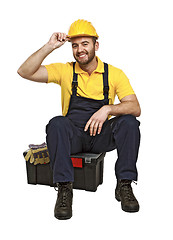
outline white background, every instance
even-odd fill
[[[34,1],[8,0],[1,3],[0,9],[1,35],[0,39],[1,83],[0,92],[1,114],[0,120],[1,132],[1,146],[0,195],[1,239],[56,239],[103,239],[107,238],[112,239],[172,239],[172,205],[173,200],[172,187],[172,123],[173,119],[172,108],[172,89],[173,37],[172,33],[173,13],[172,2],[167,0],[161,1],[150,0],[92,1],[56,1],[52,0],[46,1]],[[114,173],[114,166],[117,155],[115,151],[108,153],[105,158],[103,185],[99,186],[97,192],[93,193],[84,191],[74,190],[73,218],[67,221],[59,221],[52,216],[57,193],[51,187],[27,185],[25,161],[22,154],[28,147],[30,143],[38,144],[45,141],[45,126],[50,118],[61,114],[60,97],[60,86],[53,84],[41,84],[28,81],[23,79],[17,74],[17,70],[27,57],[44,45],[49,39],[52,33],[56,31],[68,32],[69,25],[80,17],[92,22],[99,35],[100,48],[97,54],[101,59],[123,70],[129,78],[142,107],[141,124],[141,144],[138,162],[139,180],[137,186],[133,185],[135,193],[140,203],[140,213],[131,214],[123,212],[114,197],[114,191],[116,184]],[[73,60],[70,43],[66,43],[62,48],[55,51],[45,59],[44,64],[55,62],[65,62]]]

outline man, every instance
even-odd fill
[[[136,165],[140,140],[139,123],[136,117],[140,116],[140,105],[126,75],[119,69],[104,63],[94,53],[99,49],[98,36],[94,27],[90,22],[83,20],[76,20],[70,27],[68,34],[58,32],[53,34],[47,44],[28,58],[19,68],[18,73],[24,78],[34,81],[47,83],[52,82],[59,84],[61,88],[62,110],[63,116],[59,116],[52,118],[46,128],[47,137],[46,137],[51,164],[53,171],[53,181],[58,185],[58,195],[54,211],[55,217],[59,219],[68,219],[72,217],[72,203],[73,193],[72,184],[74,180],[74,173],[70,155],[80,152],[90,152],[97,153],[110,151],[116,148],[118,153],[118,157],[115,167],[115,173],[117,180],[117,185],[115,191],[115,196],[117,200],[121,202],[122,209],[127,212],[135,212],[139,211],[139,204],[133,193],[131,185],[131,181],[137,181],[137,172]],[[47,65],[41,65],[43,61],[51,52],[65,44],[66,41],[70,41],[72,45],[73,55],[77,62],[64,64],[58,63]],[[120,104],[113,105],[116,93],[120,101]]]

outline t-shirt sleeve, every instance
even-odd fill
[[[116,89],[116,93],[119,99],[120,100],[126,96],[131,95],[136,93],[133,90],[128,78],[127,77],[123,71],[120,71],[120,74],[118,79],[118,83]]]
[[[48,73],[48,83],[52,83],[51,82],[61,85],[62,76],[64,71],[65,71],[65,64],[61,63],[52,63],[54,64],[45,65],[46,68]]]

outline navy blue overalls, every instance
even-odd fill
[[[115,172],[117,179],[124,179],[137,180],[137,172],[136,165],[140,140],[139,123],[133,115],[124,115],[119,117],[115,117],[105,121],[100,134],[95,136],[90,136],[89,131],[84,132],[84,127],[91,116],[103,106],[109,104],[108,65],[104,62],[103,85],[103,100],[98,100],[77,96],[78,76],[75,72],[75,63],[73,63],[73,71],[72,92],[68,112],[66,116],[58,116],[51,119],[46,127],[47,136],[46,137],[50,158],[50,162],[53,170],[53,183],[62,182],[74,181],[74,171],[70,155],[81,152],[87,152],[98,153],[111,151],[117,148],[118,158],[115,165]]]

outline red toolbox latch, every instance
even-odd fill
[[[73,167],[82,168],[83,167],[82,164],[82,158],[73,158],[72,156],[71,160],[72,160]]]

